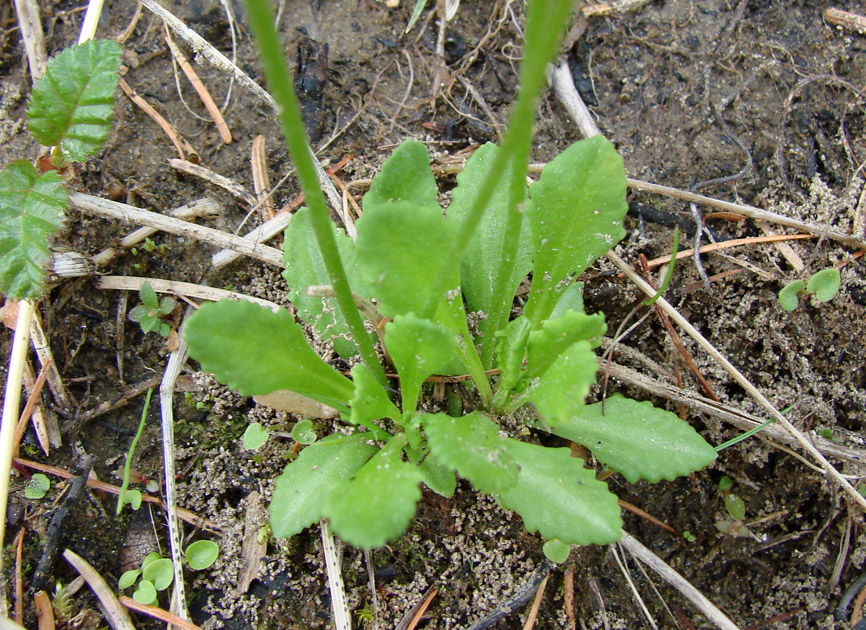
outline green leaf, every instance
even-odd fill
[[[426,0],[416,0],[414,8],[405,32],[408,33],[420,17],[426,4]]]
[[[816,299],[821,302],[826,302],[832,299],[839,290],[841,281],[839,271],[834,268],[829,268],[819,271],[810,278],[806,287],[807,291],[814,294]]]
[[[321,359],[309,346],[302,329],[294,320],[288,311],[281,310],[276,313],[249,302],[223,301],[205,304],[186,322],[184,334],[189,346],[190,355],[200,363],[204,371],[213,373],[218,380],[240,394],[250,396],[269,394],[278,390],[291,390],[337,409],[345,409],[353,394],[353,384]]]
[[[283,274],[290,288],[288,298],[296,306],[298,318],[312,326],[315,334],[320,339],[333,342],[334,348],[341,357],[348,358],[358,355],[358,349],[352,338],[348,327],[334,299],[309,296],[305,292],[308,286],[330,284],[330,278],[316,242],[309,209],[301,208],[293,217],[286,230],[283,247],[285,268]],[[344,265],[352,290],[359,295],[367,296],[367,292],[361,283],[352,240],[336,227],[332,226],[339,253]]]
[[[425,289],[432,285],[437,268],[431,261],[439,261],[448,255],[453,237],[453,225],[443,217],[441,209],[403,202],[368,206],[357,223],[358,235],[356,251],[362,277],[372,296],[381,302],[380,312],[389,318],[399,314],[421,313],[426,297]],[[459,291],[458,263],[454,261],[449,276],[448,291]]]
[[[24,493],[26,498],[36,500],[44,498],[50,489],[50,479],[44,474],[35,472],[25,486]]]
[[[597,480],[593,471],[585,468],[583,460],[572,457],[568,448],[550,448],[524,443],[508,438],[505,445],[520,467],[517,483],[510,489],[494,495],[503,507],[514,510],[523,518],[526,529],[531,533],[537,531],[547,540],[557,539],[564,544],[606,544],[619,540],[622,524],[617,497],[609,491],[606,483]]]
[[[431,451],[439,462],[455,470],[463,477],[471,481],[478,490],[488,493],[502,492],[513,486],[517,481],[518,469],[514,458],[508,451],[503,440],[498,433],[498,426],[480,412],[472,412],[462,417],[457,418],[441,414],[425,414],[420,417]]]
[[[147,580],[143,580],[139,582],[137,589],[133,592],[133,599],[139,603],[147,605],[153,605],[157,600],[157,592],[153,584]]]
[[[497,393],[494,404],[500,407],[504,401],[505,396],[517,383],[523,373],[523,360],[525,355],[531,327],[531,322],[526,318],[521,316],[509,321],[505,328],[495,333],[497,337],[496,350],[497,367],[500,371]]]
[[[136,489],[129,489],[124,491],[122,498],[123,504],[129,504],[132,510],[137,511],[141,507],[142,499],[142,495],[140,491]]]
[[[350,402],[351,415],[349,420],[354,424],[368,424],[383,418],[390,418],[396,422],[401,422],[401,413],[389,398],[386,391],[367,367],[361,364],[356,364],[352,369],[352,374],[354,385],[354,395]]]
[[[415,512],[415,506],[421,495],[419,484],[423,477],[418,467],[403,461],[401,455],[406,440],[404,436],[395,436],[359,470],[353,479],[343,482],[325,500],[325,514],[329,518],[335,532],[346,541],[358,547],[365,548],[379,547],[389,540],[397,537],[406,529]]]
[[[395,149],[389,158],[384,162],[380,173],[374,177],[369,190],[362,199],[362,203],[365,215],[370,211],[393,203],[406,202],[442,213],[437,200],[438,189],[429,164],[429,156],[423,143],[408,139]],[[361,230],[359,221],[358,230],[360,236]]]
[[[162,558],[149,563],[143,570],[142,575],[143,581],[147,581],[153,584],[154,588],[158,591],[165,590],[172,583],[174,576],[173,562],[167,558]]]
[[[731,517],[736,521],[742,521],[745,517],[746,508],[743,499],[735,494],[731,493],[725,495],[724,500],[726,510]]]
[[[506,226],[509,207],[509,191],[507,186],[501,186],[496,189],[485,210],[480,223],[463,255],[460,267],[461,284],[469,311],[482,311],[489,314],[503,305],[510,307],[517,287],[532,268],[532,251],[528,231],[529,227],[524,215],[521,232],[525,238],[519,238],[517,252],[508,252],[509,256],[517,258],[510,276],[504,284],[497,281],[506,240]],[[467,215],[484,179],[488,174],[499,148],[488,143],[476,150],[466,164],[464,169],[457,177],[457,186],[452,193],[452,201],[447,212],[448,218],[462,223]],[[491,334],[486,320],[479,322],[478,328],[482,335]],[[502,295],[496,291],[502,285],[506,290]],[[509,172],[503,175],[507,182],[511,177]]]
[[[147,554],[142,561],[141,568],[143,572],[151,563],[152,563],[158,560],[162,559],[160,553],[156,551]]]
[[[139,576],[141,575],[141,571],[136,569],[132,569],[124,572],[121,576],[118,581],[118,589],[122,590],[128,588],[133,585],[137,581]]]
[[[168,296],[164,296],[159,302],[159,306],[158,308],[159,314],[166,316],[170,314],[173,311],[177,304],[177,301],[173,298]]]
[[[779,291],[778,298],[783,310],[790,312],[795,310],[799,306],[798,295],[805,287],[805,282],[801,279],[796,279],[788,284]]]
[[[244,448],[248,450],[256,450],[262,447],[267,441],[269,437],[269,432],[261,423],[255,422],[248,425],[242,436],[242,443]]]
[[[602,416],[602,403],[587,405],[579,413],[559,423],[552,423],[551,431],[555,434],[581,444],[590,449],[601,462],[620,473],[631,483],[643,479],[655,483],[662,479],[672,480],[705,467],[716,459],[716,451],[687,423],[671,412],[655,407],[650,402],[640,402],[614,394],[605,401]]]
[[[536,326],[550,315],[571,277],[582,272],[624,237],[622,222],[627,210],[625,197],[626,181],[622,160],[612,145],[600,135],[574,143],[545,167],[539,180],[530,187],[526,210],[531,228],[534,257],[534,271],[530,298],[524,313]]]
[[[455,359],[459,361],[460,356],[457,338],[448,331],[428,320],[410,314],[397,316],[385,326],[385,343],[400,377],[403,413],[414,413],[423,380],[434,374],[454,374]]]
[[[560,355],[578,341],[589,341],[592,349],[598,347],[600,340],[607,328],[602,314],[587,315],[573,311],[568,311],[560,317],[544,321],[540,329],[533,331],[529,334],[528,347],[527,378],[532,378],[543,374]]]
[[[334,434],[303,449],[299,457],[287,466],[284,471],[276,480],[270,507],[270,521],[273,533],[278,537],[291,537],[325,516],[323,506],[327,498],[343,480],[352,476],[378,451],[378,447],[369,443],[369,435],[360,434],[349,436]]]
[[[419,467],[423,475],[423,481],[430,489],[444,497],[449,498],[453,496],[456,488],[456,476],[453,468],[447,467],[441,464],[432,452],[428,452],[425,458],[419,463]]]
[[[303,419],[295,424],[291,432],[292,439],[301,444],[308,445],[313,443],[317,440],[317,436],[313,422],[308,419]]]
[[[588,341],[581,341],[572,345],[558,356],[542,376],[533,379],[525,393],[526,397],[535,404],[544,422],[549,425],[561,424],[579,413],[584,406],[584,401],[595,378],[598,363]]]
[[[564,290],[559,299],[550,316],[550,319],[556,319],[563,316],[569,311],[573,311],[579,313],[584,313],[583,290],[584,283],[580,282],[573,282]]]
[[[117,43],[107,40],[91,40],[78,46],[69,47],[48,62],[45,73],[36,83],[28,104],[27,114],[31,131],[36,139],[45,146],[59,145],[63,154],[73,161],[82,161],[100,149],[106,138],[111,122],[115,91],[121,59],[122,49]]]
[[[48,242],[63,226],[65,210],[68,206],[68,197],[59,174],[53,170],[40,175],[29,162],[17,161],[11,163],[5,171],[0,172],[0,292],[13,300],[39,298],[45,291],[46,268],[50,260]]]
[[[159,301],[155,291],[149,282],[145,281],[142,285],[140,291],[140,297],[142,304],[152,310],[159,310]]]
[[[219,554],[220,548],[218,544],[209,540],[199,540],[189,545],[185,551],[185,558],[190,568],[194,570],[203,570],[211,566],[216,560]]]
[[[543,547],[543,551],[546,557],[553,562],[559,564],[566,562],[570,554],[571,546],[556,539],[545,541]]]

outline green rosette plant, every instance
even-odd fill
[[[575,143],[547,165],[535,183],[525,186],[536,99],[543,85],[545,64],[554,54],[569,2],[537,0],[529,2],[521,90],[502,146],[485,145],[475,152],[458,178],[449,207],[442,209],[425,147],[409,140],[394,150],[362,200],[363,210],[354,242],[330,222],[309,161],[291,91],[265,4],[250,1],[251,25],[261,49],[267,79],[283,107],[286,136],[310,207],[299,211],[285,232],[285,274],[299,317],[353,366],[347,377],[313,352],[300,324],[286,311],[275,313],[252,304],[227,301],[203,305],[184,327],[192,358],[238,393],[255,397],[286,389],[338,410],[347,428],[305,447],[277,480],[270,507],[271,527],[276,536],[290,537],[325,516],[342,539],[362,548],[377,547],[400,535],[410,525],[423,484],[445,497],[454,494],[458,475],[521,516],[527,529],[546,539],[545,554],[560,562],[571,544],[605,544],[619,539],[622,525],[617,497],[567,448],[541,445],[538,438],[546,432],[585,445],[601,463],[632,481],[670,479],[701,469],[717,457],[713,448],[673,413],[615,395],[602,404],[584,404],[598,369],[595,352],[607,328],[602,314],[586,314],[577,276],[624,237],[626,179],[621,158],[601,136]],[[526,304],[516,317],[512,307],[517,286],[531,271],[532,281]],[[455,375],[471,384],[472,398],[464,403],[448,388]],[[389,382],[377,356],[387,356],[399,378]],[[365,304],[370,323],[359,328],[357,303]],[[433,396],[431,379],[445,384],[444,402]],[[380,348],[375,349],[374,323],[381,334]]]

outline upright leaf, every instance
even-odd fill
[[[457,338],[448,331],[430,321],[409,314],[396,316],[385,328],[385,343],[400,377],[403,409],[404,414],[412,413],[415,409],[423,380],[434,374],[452,374],[459,370],[460,365],[454,363],[459,356]]]
[[[559,355],[542,375],[531,380],[525,393],[526,398],[535,404],[544,422],[548,425],[552,425],[564,422],[580,411],[584,405],[584,401],[595,378],[597,363],[588,341],[581,341],[575,343]]]
[[[303,207],[293,217],[286,230],[283,247],[285,268],[282,274],[289,286],[289,298],[296,307],[298,318],[312,326],[317,338],[332,342],[337,353],[346,359],[358,355],[358,350],[334,298],[313,297],[306,294],[306,287],[313,285],[329,284],[330,278],[315,239],[309,209]],[[334,225],[333,227],[337,247],[353,292],[366,296],[367,292],[360,279],[352,240]]]
[[[517,383],[523,372],[523,360],[525,356],[531,325],[527,318],[520,316],[511,321],[501,330],[496,332],[497,339],[496,352],[497,366],[500,372],[494,404],[499,407],[503,404],[507,395]]]
[[[415,506],[421,495],[419,484],[423,477],[418,467],[402,461],[402,449],[405,444],[405,436],[395,436],[359,470],[353,479],[340,483],[324,502],[325,514],[330,520],[335,532],[346,541],[358,547],[367,548],[378,547],[401,534],[408,525],[415,512]]]
[[[502,506],[515,511],[523,518],[526,529],[530,532],[538,531],[545,539],[556,539],[566,544],[606,544],[619,540],[622,523],[617,497],[609,491],[606,483],[597,480],[593,471],[585,468],[583,460],[572,456],[568,448],[548,448],[507,438],[506,446],[519,465],[520,471],[516,484],[510,488],[494,495]]]
[[[530,187],[526,211],[531,227],[534,256],[534,270],[531,292],[524,314],[537,326],[550,315],[572,275],[579,274],[622,239],[624,235],[622,224],[627,208],[625,199],[626,181],[622,160],[612,145],[600,135],[574,143],[545,167],[539,180]]]
[[[5,171],[0,172],[0,292],[13,299],[29,299],[41,297],[45,289],[46,268],[50,260],[48,241],[63,226],[65,210],[68,206],[68,197],[59,175],[55,170],[40,175],[29,162],[16,161],[11,163]]]
[[[482,311],[489,314],[500,307],[510,309],[516,288],[532,268],[532,252],[528,232],[528,224],[524,218],[521,232],[524,237],[516,240],[517,250],[505,252],[507,215],[509,210],[509,191],[507,186],[500,186],[495,190],[485,210],[480,223],[462,257],[460,268],[461,284],[469,311]],[[452,193],[452,201],[447,212],[448,218],[463,223],[485,178],[488,174],[499,148],[489,143],[476,150],[466,164],[465,168],[457,177],[457,186]],[[515,262],[509,277],[500,283],[501,262],[504,256],[514,258]],[[482,320],[478,327],[482,335],[493,334],[494,330],[487,331],[486,320]],[[510,169],[503,176],[505,182],[510,180]],[[504,288],[505,292],[499,293],[500,287]]]
[[[381,301],[381,313],[388,317],[412,312],[420,314],[436,271],[436,265],[430,263],[446,257],[453,239],[453,224],[447,221],[438,207],[424,206],[402,201],[369,205],[357,223],[358,233],[356,251],[362,277],[372,296]],[[458,262],[453,261],[447,290],[459,293]],[[437,303],[445,299],[444,294],[437,299]]]
[[[354,386],[354,393],[350,403],[351,413],[350,419],[351,423],[368,425],[382,418],[390,418],[397,422],[401,422],[401,414],[388,397],[387,393],[367,366],[357,363],[352,369],[352,374]]]
[[[97,151],[105,140],[110,126],[122,50],[118,43],[108,40],[89,40],[83,44],[67,48],[48,63],[45,73],[36,83],[28,105],[27,113],[32,134],[44,146],[58,145],[62,153],[72,161],[82,161]]]
[[[334,434],[303,449],[295,461],[287,465],[284,471],[276,480],[270,507],[270,520],[273,533],[278,537],[290,537],[324,517],[324,503],[341,481],[351,477],[378,451],[377,446],[368,443],[370,437],[362,433],[349,436]]]
[[[186,322],[184,333],[191,356],[201,364],[203,370],[214,374],[217,379],[242,395],[252,396],[269,394],[277,390],[291,390],[337,409],[345,409],[354,392],[353,383],[321,359],[309,346],[302,329],[287,311],[281,310],[276,313],[249,302],[223,301],[205,304]]]
[[[543,321],[540,329],[529,333],[528,351],[527,378],[533,378],[544,373],[560,354],[569,348],[578,341],[589,341],[592,348],[597,347],[607,328],[602,314],[587,315],[581,312],[568,311],[560,317]]]
[[[705,467],[716,459],[716,451],[687,423],[671,412],[655,407],[650,402],[641,402],[615,395],[607,398],[605,402],[585,406],[578,414],[558,423],[550,429],[554,434],[584,445],[604,464],[619,472],[631,483],[642,479],[655,483],[662,479],[672,480]]]
[[[427,435],[431,451],[439,462],[455,470],[463,477],[471,481],[478,490],[489,493],[500,492],[508,489],[516,483],[518,475],[518,468],[514,458],[506,448],[504,441],[498,434],[498,428],[489,418],[478,412],[472,412],[462,417],[452,417],[445,414],[425,414],[421,416],[421,421]]]
[[[429,156],[425,147],[422,143],[412,140],[407,140],[394,150],[390,157],[383,163],[381,171],[372,181],[369,191],[364,195],[362,202],[365,215],[369,210],[392,203],[407,202],[430,209],[441,211],[437,200],[438,190],[429,163]]]

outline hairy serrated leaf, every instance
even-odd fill
[[[421,416],[421,421],[428,439],[431,451],[439,462],[455,470],[463,477],[471,481],[478,490],[489,493],[504,491],[516,483],[518,474],[518,468],[513,457],[506,448],[503,439],[498,434],[498,428],[489,418],[478,412],[472,412],[459,418],[452,417],[445,414],[425,414]]]
[[[68,206],[68,197],[59,174],[53,170],[40,175],[28,161],[16,161],[11,163],[5,171],[0,172],[0,292],[13,299],[31,299],[40,297],[45,290],[46,268],[50,260],[48,242],[63,226],[64,212]]]
[[[624,237],[622,222],[626,212],[626,181],[622,159],[611,144],[600,135],[574,143],[545,167],[539,180],[530,186],[526,210],[531,228],[534,257],[534,271],[530,296],[524,313],[536,326],[549,317],[571,277],[582,272]]]
[[[506,285],[506,293],[502,295],[496,294],[497,280],[504,245],[509,201],[509,186],[500,186],[494,193],[484,212],[482,219],[463,255],[460,267],[461,284],[469,310],[490,313],[492,309],[504,303],[510,305],[518,285],[532,268],[532,249],[528,235],[529,227],[524,215],[522,237],[518,241],[517,251],[509,253],[516,260]],[[457,175],[457,186],[452,192],[452,201],[447,211],[448,218],[462,223],[487,175],[499,147],[489,143],[476,150],[466,164],[462,172]],[[488,331],[483,320],[478,325],[481,334],[495,331]],[[510,181],[510,174],[505,174],[502,181]]]
[[[397,316],[385,326],[385,343],[400,377],[403,413],[414,412],[418,399],[422,383],[428,377],[435,374],[451,374],[455,368],[455,362],[460,356],[457,337],[444,328],[428,320],[410,314]]]
[[[392,403],[382,385],[378,382],[370,369],[362,364],[357,364],[351,370],[354,386],[354,393],[350,403],[351,412],[350,421],[355,424],[364,424],[384,418],[390,418],[396,422],[401,422],[401,415],[396,406]]]
[[[426,289],[431,286],[439,268],[439,261],[447,256],[453,239],[453,224],[447,221],[438,207],[423,206],[403,201],[368,206],[357,223],[358,237],[356,244],[356,254],[362,277],[373,297],[379,300],[381,313],[388,317],[422,311],[427,298]],[[454,260],[449,291],[459,297],[459,264]]]
[[[577,414],[550,427],[554,434],[584,445],[604,464],[621,473],[630,483],[642,479],[655,483],[663,479],[671,480],[705,467],[716,459],[716,451],[687,423],[671,412],[655,407],[650,402],[640,402],[614,394],[605,400],[602,413],[602,403],[587,405]]]
[[[342,481],[354,475],[378,450],[376,446],[368,443],[370,438],[362,433],[349,436],[334,434],[303,449],[299,457],[287,466],[284,471],[276,480],[270,507],[270,520],[273,533],[278,537],[290,537],[324,517],[323,507],[326,499]]]
[[[558,356],[543,374],[532,379],[525,392],[526,397],[535,404],[545,424],[550,425],[564,422],[581,411],[584,405],[584,401],[595,378],[598,363],[588,341],[581,341],[573,344]]]
[[[105,140],[111,123],[114,95],[121,61],[122,49],[117,43],[109,40],[90,40],[82,44],[68,48],[49,61],[45,73],[36,83],[28,105],[27,115],[30,129],[36,139],[45,146],[58,145],[64,155],[73,161],[82,161],[97,151]]]
[[[531,323],[527,318],[520,316],[511,321],[501,330],[495,333],[497,337],[496,352],[497,366],[500,372],[497,395],[497,403],[504,401],[504,395],[516,385],[523,372],[523,360],[526,354],[526,349],[530,333]]]
[[[334,298],[323,298],[306,295],[307,286],[329,284],[331,280],[317,245],[308,208],[301,208],[293,217],[285,232],[283,261],[285,265],[283,275],[289,286],[289,299],[295,305],[299,319],[311,325],[316,336],[325,341],[331,341],[340,357],[349,358],[358,354],[358,350]],[[360,278],[352,240],[339,229],[333,226],[337,247],[353,292],[366,297],[368,293]]]
[[[521,442],[508,438],[505,445],[519,465],[520,471],[516,484],[506,491],[494,494],[501,505],[516,512],[523,518],[526,529],[530,532],[538,531],[545,539],[556,539],[566,544],[606,544],[619,540],[622,523],[617,496],[609,491],[606,483],[597,480],[593,471],[585,468],[582,459],[572,457],[569,448],[550,448]]]
[[[190,355],[200,363],[204,371],[211,372],[221,382],[240,394],[252,396],[269,394],[278,390],[290,390],[337,409],[345,409],[354,392],[353,383],[323,361],[309,346],[302,329],[294,320],[288,311],[282,310],[276,313],[250,302],[224,301],[205,304],[189,319],[184,328],[184,334],[189,346]]]
[[[527,368],[526,373],[528,378],[533,378],[544,373],[560,354],[579,341],[589,341],[591,348],[597,347],[607,328],[602,314],[587,315],[573,311],[567,311],[560,318],[543,321],[541,328],[530,333],[527,348]]]
[[[395,149],[389,158],[383,163],[380,173],[376,175],[362,201],[364,213],[381,206],[397,202],[406,202],[441,212],[437,199],[438,189],[429,164],[429,156],[423,143],[408,139]]]
[[[359,470],[352,480],[341,482],[324,502],[326,515],[329,519],[334,530],[344,540],[358,547],[367,548],[379,547],[399,535],[405,530],[415,513],[415,505],[422,495],[419,486],[423,476],[418,467],[403,461],[401,455],[406,440],[404,436],[395,436]]]

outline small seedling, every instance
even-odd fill
[[[815,299],[821,302],[826,302],[830,300],[837,294],[841,283],[839,270],[833,268],[828,268],[815,273],[806,284],[803,279],[797,279],[791,282],[778,292],[778,297],[780,304],[785,311],[792,312],[799,306],[799,296],[814,295]]]
[[[129,491],[128,487],[130,480],[132,459],[139,439],[143,431],[147,414],[149,409],[153,389],[148,391],[138,428],[126,457],[124,468],[124,473],[121,488],[118,494],[118,501],[116,510],[116,514],[120,515],[124,504],[129,504],[133,510],[138,510],[142,501],[142,497],[141,492],[135,489]]]
[[[156,331],[163,337],[168,338],[172,327],[165,319],[173,312],[178,302],[168,295],[158,299],[155,291],[148,282],[144,282],[140,291],[140,298],[143,303],[130,310],[128,317],[131,321],[138,322],[144,332]]]
[[[150,605],[155,603],[159,592],[168,588],[174,580],[174,566],[171,560],[167,558],[162,558],[158,552],[152,552],[146,556],[142,562],[140,569],[134,569],[124,572],[118,580],[118,586],[120,590],[136,586],[133,597],[137,602]],[[184,553],[184,562],[192,569],[197,571],[207,569],[215,562],[219,554],[219,545],[209,540],[200,540],[189,545]]]
[[[251,423],[244,432],[242,439],[243,447],[248,450],[257,450],[263,446],[267,441],[269,436],[268,430],[264,428],[261,423],[255,422],[257,423]]]
[[[48,477],[41,473],[35,473],[28,481],[25,487],[24,492],[26,498],[37,500],[44,498],[47,494],[50,488],[50,481]]]
[[[743,499],[732,491],[733,481],[727,476],[723,476],[719,482],[719,491],[724,503],[726,511],[732,520],[720,520],[715,523],[716,527],[720,532],[736,537],[748,537],[760,541],[761,539],[753,534],[743,522],[745,517],[746,509]]]

